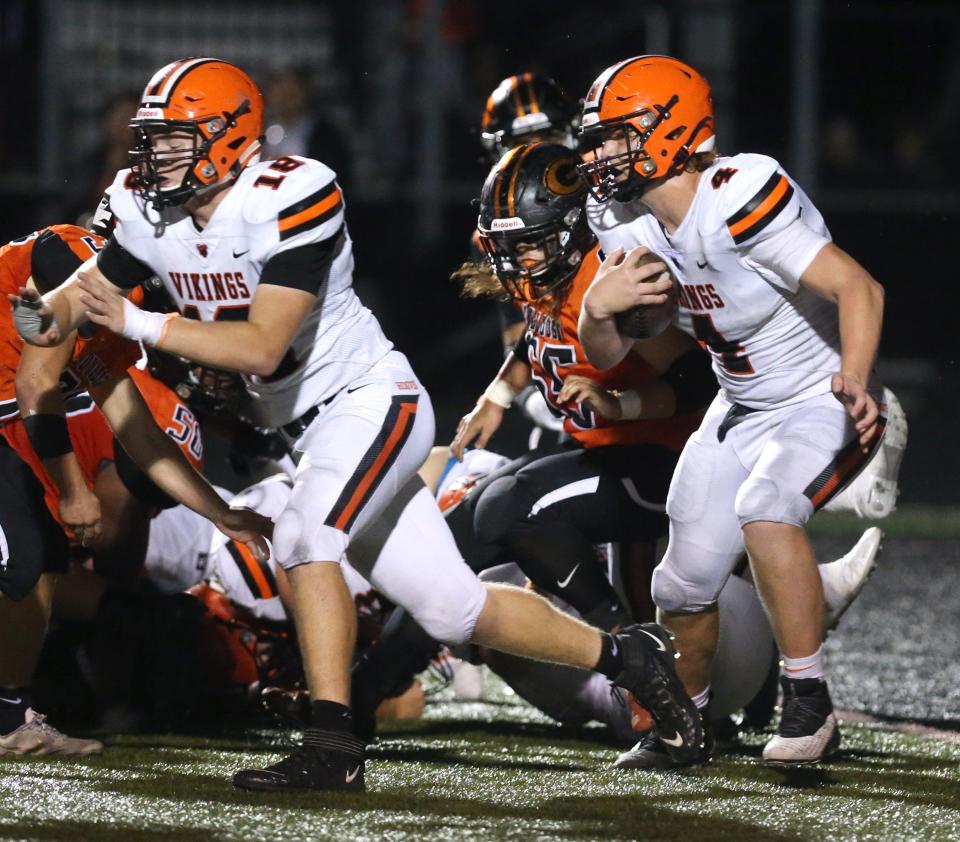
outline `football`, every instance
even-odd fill
[[[670,323],[677,307],[679,289],[675,279],[667,300],[663,304],[652,306],[638,306],[616,314],[615,321],[618,333],[636,339],[650,339],[662,333]],[[652,252],[638,258],[637,264],[641,266],[653,262],[661,262],[662,258]],[[673,277],[668,270],[647,280],[646,284]]]

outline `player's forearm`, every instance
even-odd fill
[[[634,340],[623,336],[617,331],[614,317],[593,313],[585,302],[579,318],[578,329],[579,338],[589,361],[600,370],[611,368],[621,362],[633,346]]]
[[[86,322],[85,309],[80,299],[81,290],[78,285],[78,273],[83,272],[95,272],[99,275],[95,257],[89,260],[80,267],[65,281],[58,287],[43,296],[43,300],[51,309],[62,336],[66,336]]]
[[[865,273],[863,279],[857,283],[845,285],[837,296],[842,354],[841,372],[854,375],[863,384],[867,384],[875,362],[881,334],[884,303],[884,292],[882,286]]]
[[[158,487],[173,499],[212,521],[218,521],[229,508],[210,484],[192,467],[180,449],[158,426],[135,384],[127,375],[122,380],[90,390],[127,453]]]
[[[478,403],[485,399],[505,409],[511,406],[516,395],[526,387],[532,380],[530,365],[511,351],[495,377],[485,390]]]
[[[265,377],[274,374],[289,346],[286,337],[277,337],[264,330],[258,324],[246,321],[203,322],[182,318],[169,320],[168,325],[156,347],[160,349],[212,367]]]

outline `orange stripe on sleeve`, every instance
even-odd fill
[[[286,231],[311,220],[333,208],[340,203],[342,199],[340,190],[337,188],[328,196],[314,205],[295,215],[280,220],[279,225],[280,232]]]
[[[767,214],[780,200],[789,188],[789,184],[786,178],[781,175],[775,187],[771,192],[749,215],[729,226],[730,234],[734,237],[748,229]]]

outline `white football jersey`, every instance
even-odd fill
[[[771,158],[753,153],[720,158],[701,175],[692,205],[678,229],[670,236],[641,202],[628,203],[588,201],[588,217],[605,253],[643,245],[666,260],[680,286],[676,324],[710,351],[714,371],[728,400],[753,408],[769,408],[793,403],[830,390],[830,376],[841,369],[838,307],[799,284],[800,277],[830,238],[824,220],[807,196]]]
[[[257,163],[244,169],[203,230],[180,208],[166,208],[161,215],[128,187],[129,170],[119,172],[110,190],[110,208],[118,222],[114,235],[121,246],[157,274],[183,315],[203,320],[245,319],[266,267],[268,283],[305,288],[290,278],[307,273],[316,260],[327,276],[287,355],[272,377],[244,376],[249,391],[257,400],[258,420],[264,427],[278,427],[296,418],[364,373],[393,348],[372,313],[361,304],[352,287],[353,259],[351,239],[345,227],[343,198],[332,170],[316,160],[297,157]]]

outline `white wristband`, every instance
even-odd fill
[[[123,298],[124,316],[124,325],[120,335],[135,341],[141,341],[148,345],[155,346],[159,343],[164,332],[164,328],[168,320],[173,314],[156,313],[142,310],[128,300]]]
[[[621,420],[635,420],[641,417],[642,411],[642,400],[640,396],[636,391],[628,390],[623,392],[619,393],[618,398],[620,403],[621,413]]]
[[[497,378],[487,387],[483,394],[484,397],[491,402],[505,409],[510,407],[518,391],[503,379]]]

